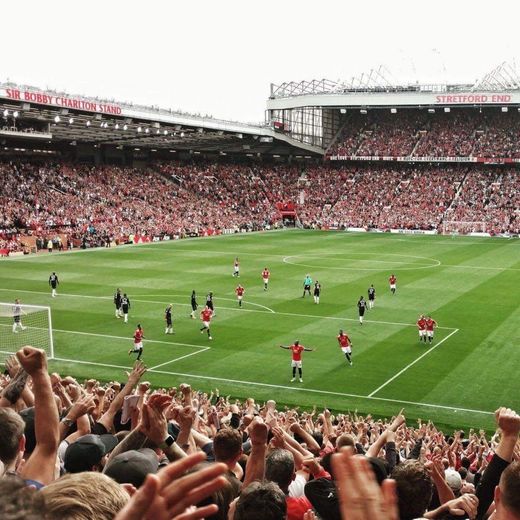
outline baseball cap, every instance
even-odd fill
[[[130,450],[114,457],[106,466],[104,470],[105,474],[121,484],[128,483],[132,484],[137,488],[143,484],[147,474],[157,472],[159,465],[159,461],[155,452],[150,447],[137,450]]]
[[[100,435],[89,434],[81,437],[67,447],[64,458],[64,466],[66,471],[70,473],[79,473],[85,471],[91,471],[92,467],[99,464],[104,455],[112,451],[118,443],[118,439],[113,435],[108,434]]]
[[[462,487],[462,479],[460,475],[456,470],[450,468],[445,471],[445,478],[447,483],[451,489],[455,492],[459,491]]]

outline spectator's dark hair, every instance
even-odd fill
[[[228,462],[240,456],[242,448],[242,435],[240,431],[230,428],[222,428],[215,436],[213,445],[213,449],[216,461],[221,462]]]
[[[0,518],[3,520],[44,520],[48,518],[46,514],[44,497],[40,492],[32,488],[27,487],[24,481],[16,477],[8,477],[0,479],[0,510]]]
[[[333,470],[331,462],[333,453],[326,453],[321,459],[320,463],[324,470],[328,472],[331,476],[333,480],[334,479]]]
[[[208,497],[197,504],[198,508],[210,504],[215,504],[219,507],[217,513],[205,517],[206,520],[227,520],[228,516],[229,507],[231,503],[239,494],[240,490],[239,485],[240,485],[239,481],[235,478],[233,483],[229,475],[223,475],[226,479],[226,484],[221,488],[215,491]],[[208,463],[204,463],[196,466],[193,470],[199,470],[208,465]]]
[[[275,449],[268,454],[266,461],[265,476],[266,480],[273,481],[285,492],[288,488],[293,479],[294,473],[294,457],[290,451],[283,449]]]
[[[462,457],[460,462],[461,466],[467,470],[469,470],[471,463],[470,459],[466,457]]]
[[[410,460],[397,465],[394,469],[391,476],[396,482],[400,520],[411,520],[423,516],[432,498],[433,487],[433,483],[431,478],[423,463],[415,460]]]
[[[282,490],[273,482],[254,482],[243,490],[237,503],[234,516],[234,520],[285,520],[287,512],[286,497]]]
[[[520,516],[520,462],[516,461],[509,465],[502,474],[500,481],[501,500],[505,508],[506,508],[516,516]]]
[[[465,468],[461,466],[458,471],[458,472],[463,480],[467,478],[468,470]]]
[[[17,455],[20,441],[24,433],[25,423],[18,413],[9,408],[2,407],[0,410],[0,461],[7,465],[11,464],[15,459]]]
[[[323,447],[323,434],[320,432],[316,430],[312,432],[312,436],[321,448]]]

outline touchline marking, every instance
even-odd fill
[[[224,307],[218,307],[218,309],[235,311],[238,312],[248,312],[265,313],[263,314],[272,313],[282,316],[299,317],[304,317],[322,319],[327,319],[352,322],[358,322],[358,318],[351,318],[334,316],[330,316],[303,314],[278,311],[265,311],[253,309],[234,308]],[[416,324],[411,323],[395,322],[372,320],[364,320],[364,323],[382,324],[399,326],[416,327]],[[112,297],[85,295],[81,295],[60,293],[60,296],[97,299],[112,300]],[[0,288],[0,291],[14,292],[18,293],[47,294],[48,292],[11,289]],[[147,303],[159,304],[163,305],[169,302],[134,299],[132,301]],[[437,329],[442,330],[448,330],[453,331],[454,327],[448,327],[438,326]],[[175,305],[182,306],[187,306],[191,307],[191,305],[186,303],[175,303]]]
[[[455,329],[449,334],[417,358],[384,383],[371,393],[367,397],[372,397],[378,392],[406,371],[431,352],[438,347],[453,335],[459,331],[459,329]]]
[[[147,372],[198,379],[224,382],[252,386],[257,386],[299,392],[303,392],[326,395],[330,395],[377,401],[391,402],[401,404],[440,409],[488,415],[493,415],[493,412],[448,406],[435,404],[414,402],[410,401],[360,395],[323,390],[305,388],[247,381],[223,378],[204,375],[181,373],[150,369]],[[64,362],[86,364],[118,368],[131,371],[131,367],[127,367],[115,365],[108,365],[100,363],[59,358],[54,358],[54,360]]]
[[[200,354],[210,349],[210,347],[206,347],[204,348],[199,350],[174,359],[160,364],[152,367],[148,370],[154,370],[165,365],[173,363],[189,357],[192,356]]]

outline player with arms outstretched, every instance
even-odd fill
[[[133,348],[128,351],[128,356],[132,353],[137,353],[137,360],[140,360],[143,352],[143,343],[142,341],[144,337],[144,332],[140,324],[137,324],[137,327],[135,331],[133,336],[134,344]]]
[[[346,358],[350,366],[352,366],[352,345],[351,341],[349,337],[343,330],[339,330],[339,335],[338,333],[337,339],[339,346]]]
[[[262,272],[262,278],[264,286],[264,291],[267,291],[268,289],[268,285],[270,276],[270,272],[266,266]]]
[[[210,330],[210,323],[213,316],[213,312],[207,305],[200,314],[200,318],[203,324],[203,325],[200,330],[201,335],[205,330],[207,331],[208,339],[212,341],[212,338]]]
[[[437,322],[432,318],[430,316],[426,316],[426,333],[428,340],[429,344],[433,342],[434,331],[437,326]]]
[[[418,319],[416,323],[417,327],[418,327],[419,339],[420,342],[427,342],[426,320],[425,316],[421,314]]]
[[[242,307],[242,302],[245,291],[244,287],[239,284],[236,288],[235,290],[235,294],[236,294],[239,307]]]
[[[389,284],[392,294],[395,294],[396,292],[396,287],[397,279],[395,275],[394,274],[391,274],[390,278],[389,276]]]
[[[58,276],[53,271],[49,278],[49,286],[51,287],[52,291],[51,293],[52,297],[56,297],[57,295],[56,289],[59,284]]]
[[[292,377],[291,382],[294,382],[296,378],[296,371],[298,368],[299,378],[299,382],[303,383],[302,374],[302,354],[305,350],[310,352],[314,350],[307,348],[300,344],[298,340],[296,340],[293,345],[287,346],[280,345],[280,348],[288,350],[291,350],[292,359],[291,363],[292,371]]]

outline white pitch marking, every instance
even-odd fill
[[[380,386],[368,395],[368,397],[372,397],[378,392],[410,368],[427,355],[438,347],[453,335],[459,331],[459,329],[455,329],[449,334],[417,358]]]
[[[438,267],[443,264],[437,259],[426,257],[410,255],[386,253],[389,256],[397,256],[405,258],[411,258],[416,259],[429,260],[437,263],[427,264],[413,264],[412,262],[376,260],[365,259],[361,257],[364,255],[381,255],[381,253],[372,253],[368,252],[358,253],[353,252],[344,254],[358,255],[362,258],[355,258],[341,257],[342,253],[317,253],[315,254],[309,253],[305,255],[295,255],[285,256],[282,260],[282,262],[290,265],[306,267],[317,269],[346,270],[373,271],[379,271],[383,268],[340,267],[324,266],[292,262],[287,259],[299,258],[304,256],[308,258],[313,257],[318,258],[329,255],[335,255],[340,257],[339,259],[358,261],[366,260],[367,262],[389,264],[400,264],[409,265],[412,267],[398,267],[399,270],[413,270],[433,268]]]
[[[166,362],[160,364],[152,367],[148,370],[154,370],[165,365],[173,363],[189,357],[191,356],[200,354],[210,349],[210,347],[206,347],[202,349],[185,355]]]
[[[276,313],[275,311],[268,307],[260,304],[254,303],[248,300],[244,300],[243,303],[249,305],[255,306],[263,308],[272,313]],[[138,294],[137,297],[153,297],[157,296],[161,297],[165,297],[168,295],[160,294],[153,294],[148,293],[144,294]],[[235,301],[236,303],[236,299],[231,298],[219,297],[214,297],[214,300],[218,300]],[[177,296],[181,296],[185,295],[181,293],[177,293],[173,292],[171,295]],[[245,310],[243,309],[233,309],[225,307],[220,307],[218,308],[233,310]],[[177,303],[176,305],[192,305],[190,304],[181,304]],[[144,301],[142,300],[134,300],[137,301]]]
[[[219,309],[240,312],[273,313],[280,316],[303,317],[322,319],[327,319],[354,322],[358,322],[358,318],[350,318],[334,316],[328,316],[304,314],[275,311],[265,311],[253,309],[232,308],[226,307],[219,307]],[[395,322],[372,320],[364,320],[364,323],[382,324],[389,325],[414,327],[417,325],[412,323]],[[82,298],[112,300],[112,297],[106,296],[78,295],[74,294],[60,293],[60,296],[64,296]],[[47,292],[26,290],[8,289],[0,288],[0,291],[4,291],[21,293],[42,294],[48,294]],[[148,300],[144,300],[132,298],[132,301],[144,303],[162,304],[166,304],[170,302]],[[438,326],[437,329],[442,330],[454,330],[454,327],[446,327]],[[175,305],[186,306],[192,307],[187,303],[175,303]]]
[[[403,400],[397,400],[386,398],[366,396],[353,394],[330,391],[272,384],[237,380],[203,375],[172,372],[151,369],[149,372],[168,375],[199,379],[225,382],[250,386],[256,386],[301,392],[305,392],[319,394],[364,399],[375,401],[391,402],[401,404],[440,409],[482,414],[489,415],[493,415],[493,412],[463,408],[459,408],[450,406],[415,402]],[[54,360],[73,363],[90,364],[96,366],[104,366],[120,368],[127,370],[132,368],[115,365],[107,365],[100,363],[58,358]]]

